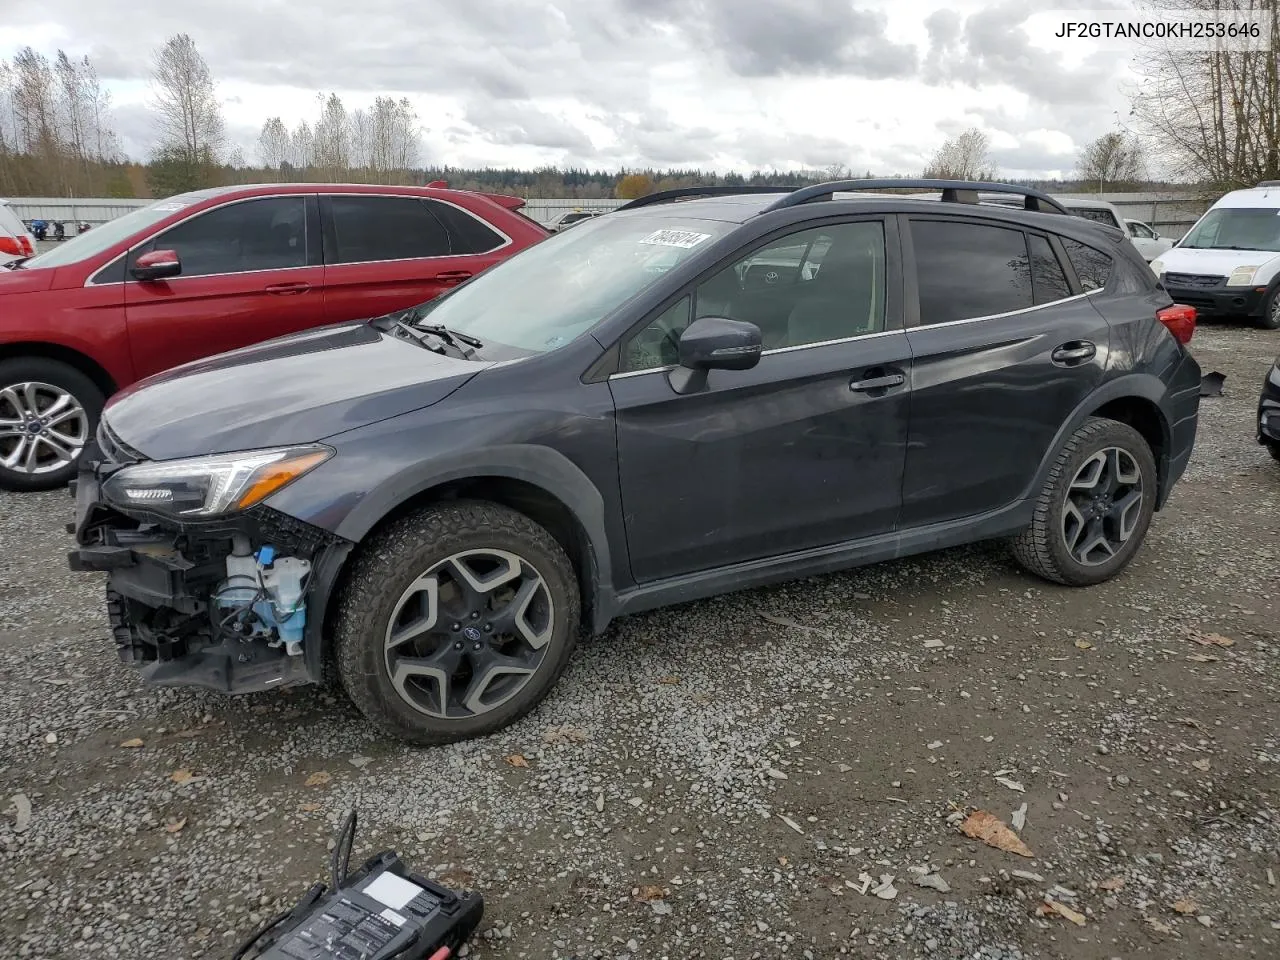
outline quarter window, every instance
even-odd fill
[[[967,222],[916,220],[910,225],[917,269],[921,325],[929,325],[985,317],[1028,308],[1034,304],[1032,279],[1026,240],[1022,231]]]
[[[481,254],[491,251],[503,245],[505,241],[503,237],[475,216],[450,204],[431,200],[422,201],[445,227],[449,235],[450,253],[454,255]]]
[[[335,263],[359,263],[445,256],[450,253],[449,235],[445,227],[421,198],[408,197],[355,196],[332,196],[329,203],[335,249],[329,260]]]
[[[177,225],[140,247],[133,253],[130,264],[141,254],[153,250],[175,250],[182,264],[181,276],[186,277],[305,267],[308,263],[305,198],[300,195],[241,201],[216,208]]]
[[[1101,289],[1107,285],[1113,269],[1113,260],[1107,255],[1076,240],[1063,237],[1061,241],[1080,281],[1082,288],[1086,291]]]
[[[1036,304],[1045,304],[1071,296],[1070,286],[1062,266],[1047,239],[1037,235],[1029,235],[1028,240],[1031,259],[1032,276]]]
[[[877,220],[824,226],[792,234],[755,251],[714,274],[685,297],[650,322],[624,346],[621,369],[631,371],[671,365],[677,362],[679,336],[692,319],[715,316],[755,323],[761,330],[764,349],[776,349],[842,339],[882,331],[885,327],[885,246],[883,224]]]

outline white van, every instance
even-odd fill
[[[1230,192],[1215,203],[1177,244],[1150,264],[1173,300],[1194,307],[1201,317],[1225,316],[1246,317],[1266,329],[1280,329],[1280,181],[1265,181],[1252,188]]]

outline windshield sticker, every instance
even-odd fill
[[[659,245],[690,249],[710,238],[709,234],[669,229],[660,229],[638,241],[642,244]]]

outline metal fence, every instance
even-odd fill
[[[1114,193],[1110,194],[1062,194],[1064,198],[1107,200],[1116,206],[1126,218],[1141,220],[1163,235],[1175,238],[1182,236],[1209,207],[1211,201],[1201,198],[1165,194]],[[10,200],[10,206],[24,222],[39,218],[49,221],[64,221],[67,225],[83,222],[96,226],[152,202],[146,200],[90,198],[15,198]],[[551,226],[567,213],[578,211],[610,211],[625,201],[610,199],[530,198],[523,210],[526,215],[547,226]]]

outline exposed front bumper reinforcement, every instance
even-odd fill
[[[78,543],[67,559],[73,571],[106,573],[106,610],[120,660],[135,665],[149,683],[167,686],[195,686],[227,693],[245,693],[321,681],[323,669],[322,626],[328,595],[351,543],[261,505],[229,517],[186,523],[153,513],[117,507],[101,498],[99,482],[110,469],[100,467],[92,443],[71,491],[76,500],[76,520],[69,528]]]

